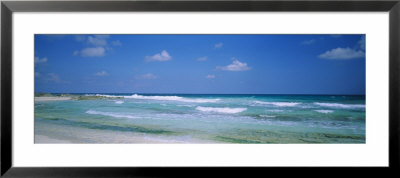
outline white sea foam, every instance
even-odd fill
[[[267,115],[260,115],[261,117],[272,118],[273,118],[277,116]]]
[[[122,96],[111,95],[97,94],[86,94],[83,96],[95,96],[106,97],[111,98],[120,97]]]
[[[285,110],[272,109],[270,110],[265,110],[268,112],[283,112]],[[288,111],[287,109],[286,112]]]
[[[115,104],[123,104],[125,102],[123,101],[115,101]]]
[[[90,114],[101,115],[114,117],[119,118],[123,118],[136,119],[140,117],[137,117],[130,115],[118,113],[109,112],[105,112],[92,110],[89,110],[85,113]]]
[[[178,105],[176,106],[185,107],[194,107],[196,105]]]
[[[118,97],[116,96],[112,95],[108,95],[98,94],[94,95],[96,96],[109,97]]]
[[[197,103],[214,103],[219,101],[221,99],[207,99],[191,98],[187,98],[176,96],[146,96],[134,94],[135,95],[128,96],[124,96],[124,98],[138,99],[151,100],[155,100],[172,101],[188,102]]]
[[[223,113],[232,114],[242,112],[248,109],[246,108],[233,108],[225,107],[221,108],[213,107],[205,107],[199,106],[197,107],[196,108],[196,109],[201,111],[208,112],[214,112]]]
[[[320,106],[326,107],[341,108],[350,109],[361,108],[365,108],[365,105],[363,104],[349,104],[333,103],[322,103],[316,102],[313,104]]]
[[[282,107],[293,107],[300,104],[302,103],[294,102],[269,102],[257,101],[253,101],[258,104],[272,105]]]
[[[334,112],[331,110],[313,110],[317,112],[326,114]]]

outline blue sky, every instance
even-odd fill
[[[365,35],[35,35],[35,92],[68,93],[199,93],[206,94],[210,93],[243,94],[365,94]]]

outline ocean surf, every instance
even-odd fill
[[[365,143],[365,95],[350,95],[339,96],[325,95],[247,95],[171,94],[146,94],[92,93],[84,93],[80,94],[50,94],[35,97],[35,143],[191,143]],[[51,99],[39,99],[42,97],[53,98]]]

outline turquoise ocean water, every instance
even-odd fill
[[[365,143],[365,106],[365,96],[345,95],[236,95],[152,94],[67,94],[73,99],[62,101],[35,101],[35,143],[58,143],[62,142],[75,143]]]

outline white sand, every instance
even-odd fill
[[[63,143],[70,143],[68,144],[75,143],[104,143],[115,144],[122,143],[135,144],[133,143],[140,144],[188,144],[193,143],[191,144],[197,143],[195,144],[203,143],[207,144],[208,143],[218,143],[216,142],[212,142],[201,140],[197,140],[185,141],[177,139],[173,139],[165,137],[157,137],[145,136],[126,134],[119,134],[117,138],[115,135],[107,135],[97,134],[97,136],[100,135],[103,137],[101,139],[97,138],[92,138],[90,142],[86,142],[83,140],[90,139],[90,135],[82,136],[82,138],[77,138],[72,140],[68,140],[56,138],[51,138],[48,136],[36,134],[35,137],[35,144],[40,144]],[[80,133],[75,133],[78,134]]]
[[[75,127],[58,125],[48,124],[39,124],[35,126],[35,144],[63,143],[74,143],[78,144],[85,143],[91,144],[96,143],[121,144],[121,143],[130,144],[183,144],[187,144],[194,143],[192,144],[207,143],[216,143],[216,142],[205,140],[201,140],[189,137],[181,136],[164,136],[158,135],[144,134],[129,132],[124,132],[105,130],[91,129]]]
[[[35,97],[35,101],[58,101],[69,100],[72,98],[70,97]]]
[[[69,141],[65,140],[53,139],[47,136],[41,135],[37,135],[36,133],[35,138],[35,143],[44,143],[42,144],[51,143],[72,143]]]

